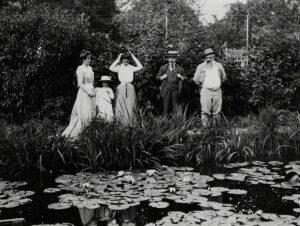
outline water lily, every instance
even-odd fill
[[[123,171],[118,171],[118,172],[117,176],[120,177],[124,175],[126,173]]]
[[[169,190],[170,193],[175,193],[176,192],[176,188],[174,187],[170,187]]]
[[[191,182],[191,178],[188,176],[184,176],[183,178],[183,182],[186,183],[190,183]]]
[[[147,170],[146,173],[148,176],[153,176],[155,174],[156,170]]]
[[[124,179],[128,182],[132,184],[136,182],[135,178],[134,177],[130,175],[126,175],[125,177],[124,175]]]

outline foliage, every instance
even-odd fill
[[[2,160],[1,165],[2,171],[13,177],[19,173],[29,172],[35,170],[51,172],[60,169],[73,169],[73,163],[71,168],[68,168],[69,165],[66,156],[77,150],[73,145],[69,143],[63,138],[59,134],[57,130],[58,124],[46,120],[42,122],[32,120],[25,123],[21,126],[9,126],[3,123],[3,125],[0,130],[0,151]]]
[[[74,80],[74,72],[78,54],[83,46],[87,30],[87,28],[76,14],[69,10],[45,4],[34,6],[26,10],[21,10],[9,8],[4,8],[1,12],[0,27],[1,59],[0,64],[1,72],[0,83],[2,88],[0,92],[0,97],[1,101],[0,106],[1,117],[19,119],[29,118],[45,104],[45,100],[49,98],[54,100],[55,98],[64,96],[69,93],[74,93],[74,87],[71,85]],[[64,98],[64,103],[68,104],[68,98]]]
[[[101,120],[95,120],[83,133],[79,142],[80,150],[81,150],[79,159],[86,168],[96,170],[100,167],[106,169],[142,168],[153,167],[158,167],[162,164],[171,164],[175,161],[177,156],[180,152],[186,132],[193,123],[194,117],[186,118],[186,111],[178,109],[177,113],[168,118],[164,116],[158,117],[141,112],[138,114],[137,124],[132,127],[123,126],[117,119],[112,123],[108,123]]]
[[[299,114],[268,107],[260,112],[258,116],[252,115],[234,120],[225,120],[216,128],[200,128],[201,118],[195,115],[187,117],[186,109],[177,109],[176,114],[169,117],[155,117],[144,112],[140,112],[138,118],[138,124],[131,127],[125,127],[116,120],[112,123],[108,123],[96,118],[83,132],[77,142],[70,142],[60,136],[62,127],[52,121],[30,121],[20,126],[11,126],[4,125],[0,130],[0,147],[1,159],[0,163],[1,171],[13,176],[19,172],[23,172],[35,170],[51,172],[65,171],[72,172],[82,170],[95,171],[113,169],[113,170],[159,167],[164,164],[173,165],[208,166],[212,164],[228,162],[258,160],[283,160],[287,161],[299,157],[300,139],[300,118]]]
[[[182,157],[186,164],[196,166],[202,166],[207,164],[227,162],[234,162],[249,161],[254,159],[263,161],[278,160],[291,161],[299,156],[299,132],[300,118],[298,113],[292,113],[288,111],[280,110],[276,110],[273,106],[269,106],[260,111],[259,116],[251,115],[238,120],[223,121],[217,128],[197,129],[191,136],[189,141],[185,143],[185,148]]]
[[[199,59],[200,53],[204,44],[204,29],[198,19],[197,13],[187,2],[182,0],[168,1],[161,1],[157,0],[151,1],[142,0],[132,2],[132,8],[116,16],[115,21],[119,26],[119,31],[124,42],[138,58],[142,63],[144,68],[135,78],[135,86],[137,89],[141,106],[145,106],[150,103],[158,110],[161,105],[159,101],[159,83],[154,79],[159,69],[166,61],[164,54],[166,53],[170,44],[181,53],[177,62],[186,70],[187,77],[192,77],[196,67],[199,63]],[[192,88],[189,87],[189,84],[185,84],[187,100],[191,100],[194,95]],[[166,12],[168,17],[168,24],[166,32]]]
[[[224,18],[210,25],[207,29],[209,38],[221,49],[221,47],[236,48],[243,48],[246,44],[246,16],[249,12],[250,36],[250,48],[248,52],[249,58],[249,64],[245,71],[241,71],[239,75],[232,70],[228,74],[229,80],[224,87],[225,99],[232,87],[236,87],[237,94],[234,99],[238,104],[243,106],[244,112],[251,110],[257,110],[262,108],[269,104],[279,108],[286,108],[296,104],[299,100],[296,99],[292,102],[295,91],[299,85],[299,75],[300,69],[299,48],[300,44],[299,33],[300,6],[299,1],[286,1],[282,0],[268,1],[252,0],[245,4],[239,2],[230,5],[230,9]],[[234,115],[240,112],[233,111]],[[235,68],[236,72],[239,69]]]
[[[112,19],[114,15],[117,12],[115,0],[31,0],[36,4],[43,2],[60,5],[66,8],[72,9],[76,9],[77,12],[83,13],[82,16],[88,19],[90,23],[90,30],[94,32],[107,32],[114,27],[112,27]]]

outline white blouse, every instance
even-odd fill
[[[129,64],[126,66],[123,64],[119,65],[115,65],[117,66],[112,65],[110,68],[112,71],[118,73],[118,78],[122,85],[126,85],[126,83],[131,83],[133,80],[133,73],[141,69],[141,67],[136,67],[132,65]]]
[[[78,87],[82,89],[84,91],[89,94],[89,93],[93,92],[94,74],[94,73],[91,66],[87,66],[83,64],[83,65],[78,66],[77,70],[76,71],[78,83]]]

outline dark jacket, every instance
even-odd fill
[[[163,79],[160,88],[160,94],[163,99],[166,95],[168,90],[168,84],[167,79]],[[159,71],[156,77],[156,79],[161,81],[161,77],[165,74],[169,66],[169,64],[164,64],[166,65],[161,66]],[[180,75],[185,79],[186,79],[184,70],[180,65],[176,64],[175,68],[176,68],[178,74],[182,74]],[[182,87],[182,80],[178,78],[178,88],[179,94],[180,94]]]

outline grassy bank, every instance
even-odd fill
[[[279,111],[269,107],[256,116],[250,115],[244,118],[237,118],[229,120],[224,119],[218,127],[205,129],[200,127],[200,117],[196,115],[187,116],[185,110],[178,109],[175,114],[169,117],[156,117],[139,111],[136,127],[124,127],[117,120],[110,124],[100,120],[94,120],[85,130],[76,142],[69,142],[60,136],[63,127],[57,123],[50,121],[30,121],[22,125],[14,126],[3,123],[0,129],[0,169],[8,175],[16,175],[21,172],[36,170],[51,172],[52,171],[74,171],[85,170],[96,171],[110,169],[118,170],[123,169],[159,167],[163,164],[172,165],[187,165],[197,167],[205,164],[257,160],[287,160],[299,157],[300,137],[300,120],[298,114],[285,111]]]

